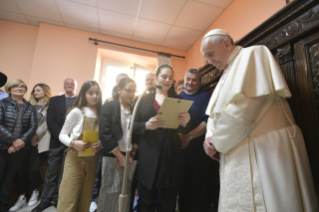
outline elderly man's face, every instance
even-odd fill
[[[227,65],[227,61],[229,57],[229,51],[227,51],[227,47],[223,41],[221,45],[220,45],[210,42],[210,39],[207,39],[207,38],[203,40],[201,44],[201,50],[202,54],[208,61],[208,63],[213,65],[219,70],[223,70],[225,69]]]
[[[64,88],[67,94],[68,93],[75,93],[76,89],[76,84],[74,80],[72,79],[66,79],[64,84]]]
[[[125,78],[129,78],[130,77],[126,74],[122,74],[118,76],[117,76],[116,80],[116,84],[118,84],[121,80],[121,79]]]
[[[155,83],[155,78],[154,74],[147,74],[145,80],[145,86],[152,85],[156,84]]]
[[[200,85],[201,83],[199,79],[199,75],[190,73],[186,73],[184,80],[184,86],[187,92],[191,92],[189,93],[196,91],[200,88]]]

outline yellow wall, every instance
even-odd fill
[[[270,17],[279,10],[286,5],[285,0],[268,0],[264,1],[260,0],[234,0],[232,4],[228,7],[197,41],[194,44],[187,52],[188,64],[188,69],[193,68],[197,68],[201,67],[205,65],[205,61],[200,52],[201,38],[209,31],[213,29],[220,28],[228,31],[232,38],[236,41],[243,37],[259,25]]]
[[[97,79],[99,75],[95,75],[95,70],[99,68],[96,62],[101,61],[101,59],[97,49],[102,48],[136,54],[146,56],[156,57],[156,54],[114,46],[102,43],[97,46],[87,39],[90,37],[131,46],[169,53],[177,55],[186,56],[186,60],[172,57],[172,65],[175,71],[175,80],[182,79],[186,70],[190,68],[198,68],[205,65],[205,61],[200,52],[200,46],[201,38],[197,40],[189,50],[185,51],[149,44],[117,38],[99,34],[77,30],[41,23],[39,27],[2,20],[0,20],[0,71],[8,75],[9,80],[15,78],[20,78],[26,82],[30,90],[37,83],[41,82],[46,83],[51,87],[53,96],[63,92],[63,80],[67,77],[73,77],[77,79],[80,87],[85,80]],[[215,28],[222,28],[228,31],[235,41],[240,39],[284,6],[285,6],[285,0],[275,0],[259,1],[253,0],[235,0],[207,30],[203,35],[208,31]]]
[[[37,40],[38,32],[38,27],[1,20],[0,21],[0,72],[5,73],[8,77],[8,79],[20,78],[21,79],[28,83],[30,75],[32,68],[32,63],[34,55]]]
[[[185,56],[188,52],[180,50],[133,41],[77,30],[42,23],[39,27],[32,26],[8,21],[0,20],[0,70],[7,75],[9,79],[20,78],[26,82],[30,91],[35,84],[40,82],[48,84],[51,88],[53,96],[63,92],[63,80],[68,77],[74,77],[80,86],[86,81],[96,79],[95,72],[97,61],[100,61],[98,52],[99,48],[103,48],[136,54],[140,55],[156,57],[156,53],[149,53],[138,50],[132,50],[122,47],[116,47],[101,43],[97,46],[87,39],[90,37],[131,46]],[[172,58],[172,65],[175,71],[175,78],[182,78],[187,66],[187,60]]]

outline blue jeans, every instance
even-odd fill
[[[95,200],[98,196],[99,194],[99,190],[101,183],[101,166],[103,154],[101,152],[99,159],[98,165],[96,178],[95,181],[94,188],[92,196],[92,202],[95,202]]]

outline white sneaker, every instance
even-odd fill
[[[29,199],[28,206],[33,206],[37,204],[39,195],[39,191],[33,191],[31,198]]]
[[[21,209],[22,207],[26,205],[26,197],[24,196],[19,196],[18,199],[14,205],[15,206],[13,206],[8,210],[11,211],[17,211]]]
[[[92,201],[90,206],[90,210],[88,211],[93,212],[97,210],[97,205],[95,201]]]

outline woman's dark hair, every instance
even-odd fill
[[[172,85],[168,91],[167,94],[168,92],[168,97],[179,98],[179,97],[176,92],[175,89],[175,82],[176,84],[175,79]]]
[[[117,85],[113,88],[112,95],[112,96],[114,100],[119,98],[118,88],[122,89],[123,88],[129,83],[133,82],[136,85],[135,81],[133,79],[129,78],[122,78]]]
[[[87,106],[87,102],[85,94],[91,87],[96,86],[98,87],[101,95],[100,96],[99,102],[96,104],[97,114],[98,118],[100,115],[100,114],[102,106],[102,94],[101,89],[99,85],[96,81],[86,81],[82,86],[80,90],[79,94],[73,103],[72,107],[71,107],[67,113],[68,114],[73,108],[77,108],[81,109],[86,106]]]
[[[179,98],[177,94],[176,93],[174,83],[175,85],[175,79],[171,87],[168,91],[167,94],[168,92],[168,97]],[[158,77],[162,70],[166,68],[170,69],[173,73],[174,75],[174,71],[172,67],[168,65],[163,65],[159,67],[158,68],[156,72],[156,77]]]
[[[156,72],[156,76],[158,77],[162,70],[162,69],[166,68],[171,69],[171,70],[174,74],[174,71],[172,67],[168,65],[163,65],[159,67],[158,67]]]

